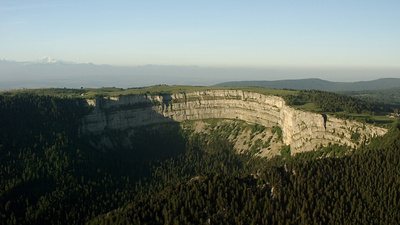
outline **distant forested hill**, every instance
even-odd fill
[[[349,91],[341,92],[341,94],[348,95],[354,97],[359,98],[366,101],[375,102],[379,102],[391,105],[400,105],[400,87],[394,87],[396,88],[392,88],[377,90],[367,90],[353,91]]]
[[[309,90],[318,90],[335,92],[342,91],[352,91],[369,90],[388,89],[386,88],[400,87],[400,78],[384,78],[370,81],[348,82],[333,82],[320,79],[316,79],[311,79],[284,80],[270,81],[237,81],[220,83],[213,86],[218,87],[223,87],[228,86],[232,87],[247,86],[261,87],[268,88],[280,89]]]

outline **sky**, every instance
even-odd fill
[[[341,67],[364,68],[400,68],[400,0],[345,0],[301,0],[270,1],[200,0],[181,1],[168,0],[158,1],[150,0],[132,1],[52,0],[0,0],[0,58],[19,61],[29,61],[46,56],[67,61],[82,63],[106,64],[118,66],[135,66],[152,64],[161,65],[190,65],[218,67],[242,67],[257,68],[280,67],[306,67],[331,68]]]

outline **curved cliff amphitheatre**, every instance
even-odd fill
[[[88,115],[83,118],[80,130],[81,135],[101,135],[106,131],[130,131],[144,126],[174,122],[180,122],[184,128],[192,120],[191,129],[195,132],[207,133],[206,129],[208,124],[205,119],[222,119],[230,121],[231,129],[235,129],[235,124],[238,125],[238,121],[244,121],[250,124],[256,124],[268,128],[264,134],[248,139],[253,143],[258,140],[263,143],[258,146],[258,154],[268,156],[280,153],[272,148],[279,148],[285,145],[290,146],[292,154],[313,150],[320,146],[326,146],[332,144],[345,145],[354,148],[362,144],[368,144],[372,137],[384,135],[388,130],[368,124],[336,118],[330,115],[299,110],[287,105],[282,97],[273,95],[279,90],[261,90],[266,93],[254,92],[251,88],[239,90],[222,89],[210,89],[195,87],[196,90],[179,93],[165,93],[152,94],[148,93],[123,95],[116,97],[101,97],[87,100],[88,104],[94,106],[94,110]],[[247,143],[241,143],[247,138],[245,134],[228,135],[229,140],[235,143],[235,147],[243,150],[247,149],[242,145],[251,146]],[[278,126],[281,130],[281,144],[271,145],[271,138],[277,144],[279,139],[272,130]],[[100,144],[111,145],[110,140],[104,137]],[[127,136],[134,135],[134,132],[126,132]]]
[[[111,88],[43,89],[6,91],[0,94],[0,147],[1,201],[5,203],[0,212],[0,224],[39,224],[43,223],[78,224],[100,224],[104,221],[139,224],[173,224],[172,218],[183,218],[181,223],[202,224],[207,220],[220,224],[220,218],[234,218],[233,224],[274,224],[286,221],[295,225],[305,213],[317,223],[329,223],[334,217],[339,224],[386,222],[394,225],[400,214],[396,202],[400,185],[397,178],[400,155],[399,147],[400,127],[398,119],[389,117],[388,113],[399,109],[330,92],[281,90],[258,88],[160,86],[126,89]],[[363,220],[353,220],[353,212],[369,216]],[[304,210],[316,202],[322,203],[308,211]],[[262,214],[265,218],[257,219]]]

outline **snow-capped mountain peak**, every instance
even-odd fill
[[[38,64],[77,64],[74,62],[67,61],[55,59],[50,57],[45,56],[40,59],[35,60],[35,63]]]
[[[58,63],[59,61],[55,59],[48,57],[42,57],[42,58],[35,61],[38,63]]]

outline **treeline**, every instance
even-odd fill
[[[347,95],[361,99],[365,101],[374,102],[381,104],[383,103],[389,106],[395,107],[395,108],[399,109],[400,103],[400,88],[396,87],[398,88],[393,88],[378,90],[373,90],[355,91],[351,91],[341,92],[341,94],[343,94]]]
[[[338,112],[353,113],[365,113],[372,114],[380,112],[384,112],[393,111],[390,107],[383,105],[379,105],[376,103],[365,101],[358,98],[340,94],[315,90],[300,90],[297,95],[292,95],[284,96],[285,101],[289,105],[302,105],[310,102],[315,104],[321,111],[326,112],[330,112],[334,113]]]

